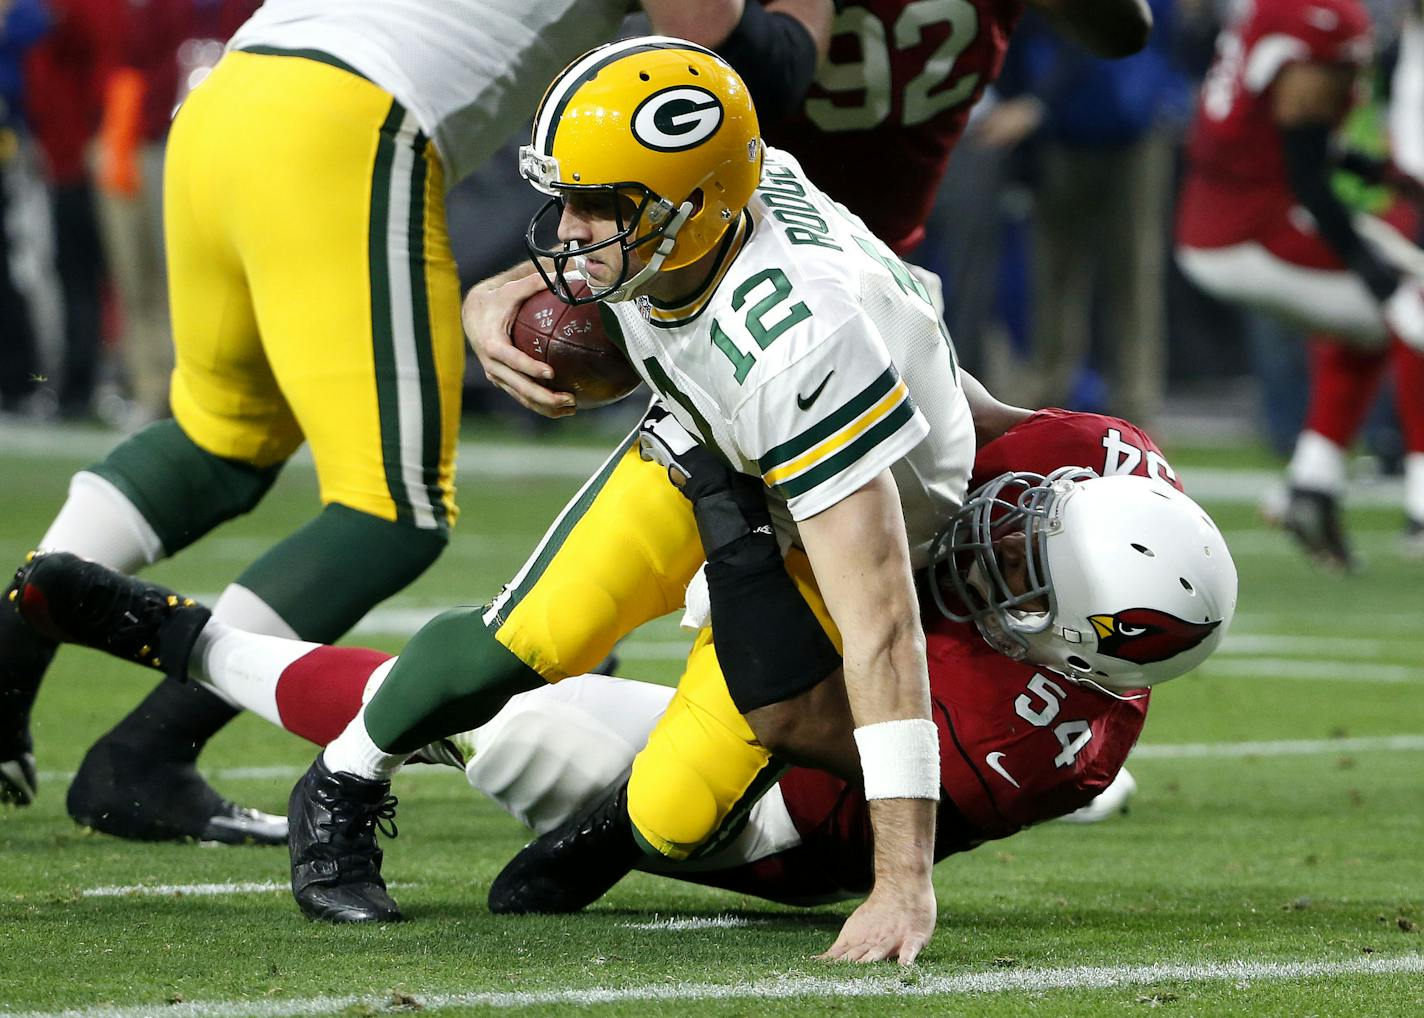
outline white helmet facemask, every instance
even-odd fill
[[[1008,656],[1042,666],[1110,695],[1140,689],[1185,673],[1205,659],[1219,643],[1235,610],[1237,571],[1218,528],[1193,500],[1160,481],[1134,476],[1099,477],[1081,468],[1064,468],[1046,477],[1030,473],[1006,473],[976,490],[938,536],[932,549],[931,588],[939,609],[953,621],[973,621],[990,644]],[[1015,532],[1024,534],[1025,581],[1012,589],[1000,565],[996,544]]]

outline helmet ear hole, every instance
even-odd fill
[[[1134,550],[1146,557],[1150,558],[1155,557],[1155,553],[1149,548],[1139,543],[1132,543],[1131,546]]]
[[[1179,577],[1179,581],[1182,587],[1188,594],[1195,595],[1195,588],[1186,577]]]
[[[1070,655],[1064,661],[1075,670],[1084,674],[1088,674],[1092,672],[1092,666],[1084,659],[1076,655]]]

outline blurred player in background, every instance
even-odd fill
[[[577,53],[613,35],[628,5],[620,0],[551,3],[270,0],[235,34],[218,66],[182,104],[166,149],[165,231],[177,365],[170,394],[175,419],[151,425],[72,480],[69,496],[39,547],[74,552],[128,573],[171,555],[257,503],[303,440],[313,449],[323,508],[309,523],[261,556],[229,585],[213,609],[219,618],[251,630],[293,638],[335,640],[375,604],[415,579],[440,554],[455,516],[454,460],[464,359],[457,281],[442,208],[445,188],[473,170],[527,117],[551,76]],[[89,752],[70,790],[68,810],[79,822],[122,837],[286,842],[285,821],[228,803],[193,767],[197,753],[238,710],[205,688],[166,681]],[[832,14],[830,0],[783,0],[770,6],[649,0],[644,5],[656,26],[726,49],[767,104],[793,109],[810,81]],[[0,799],[24,806],[37,792],[30,710],[55,647],[6,617],[0,618]]]
[[[1065,660],[1082,654],[1116,691],[1161,682],[1191,669],[1220,644],[1234,607],[1234,569],[1219,535],[1196,506],[1182,496],[1164,497],[1159,485],[1181,486],[1153,441],[1125,420],[1059,411],[1033,413],[1000,405],[993,427],[1010,429],[978,451],[973,483],[992,482],[969,500],[937,543],[946,556],[921,584],[941,770],[934,853],[935,861],[1079,808],[1113,781],[1142,727],[1148,692],[1104,692]],[[655,863],[637,850],[627,829],[588,821],[610,797],[625,795],[626,770],[674,695],[667,687],[588,674],[518,695],[487,724],[429,749],[423,758],[464,767],[471,784],[541,836],[521,857],[543,848],[535,880],[528,866],[510,866],[491,892],[491,907],[499,912],[566,911],[583,906],[631,865],[795,905],[866,895],[870,887],[872,848],[866,802],[857,783],[823,770],[794,766],[753,807],[743,831],[709,857],[682,864]],[[264,717],[319,744],[327,742],[377,689],[393,660],[376,652],[282,641],[208,621],[187,670]],[[59,557],[31,569],[17,601],[27,612],[40,608],[60,619],[73,612],[70,596],[87,584],[113,584],[136,602],[163,606],[161,590]],[[979,604],[978,627],[940,615],[927,585],[938,582],[947,608],[992,562],[1002,565],[1007,584]],[[832,677],[815,721],[841,758],[839,771],[856,771],[842,691]],[[1024,534],[1043,534],[1048,518],[1079,502],[1036,561],[1044,591],[1028,591]],[[1040,475],[1088,463],[1107,483],[1060,480],[1056,492],[1042,488]],[[1005,611],[1051,593],[1051,607],[1042,619],[1020,615],[1020,645]],[[138,612],[159,628],[182,629],[184,616],[201,620],[204,610]],[[1178,552],[1194,544],[1197,535],[1217,553],[1215,561]],[[1082,626],[1088,639],[1069,645],[1061,632]],[[1188,612],[1174,625],[1145,609]],[[788,582],[781,576],[747,577],[755,584]],[[690,627],[706,625],[689,606]],[[1180,583],[1183,574],[1196,581],[1190,594]],[[89,630],[96,643],[115,634]]]
[[[1402,198],[1386,199],[1377,216],[1356,214],[1331,186],[1337,167],[1419,196],[1420,186],[1386,159],[1345,151],[1341,128],[1361,94],[1361,73],[1373,60],[1369,15],[1357,0],[1254,0],[1218,38],[1216,59],[1204,82],[1188,155],[1189,169],[1181,197],[1177,232],[1178,260],[1189,279],[1216,297],[1253,306],[1310,330],[1319,341],[1312,350],[1312,390],[1307,420],[1287,471],[1291,493],[1281,522],[1313,558],[1335,571],[1350,571],[1356,566],[1340,521],[1340,499],[1346,483],[1346,455],[1372,401],[1383,370],[1392,362],[1406,453],[1406,538],[1418,544],[1424,531],[1424,254],[1410,242],[1418,227],[1418,207]],[[1417,106],[1402,116],[1424,121],[1424,109]]]

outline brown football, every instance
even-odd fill
[[[533,358],[547,363],[555,370],[553,379],[545,383],[549,388],[575,394],[577,409],[589,409],[607,405],[625,397],[642,382],[622,352],[609,338],[604,326],[599,304],[568,305],[550,291],[543,290],[526,299],[517,312],[511,331],[511,337],[516,347]],[[583,280],[571,280],[571,288],[577,297],[589,291]]]

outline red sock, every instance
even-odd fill
[[[1323,337],[1310,340],[1311,391],[1305,428],[1319,434],[1342,448],[1349,449],[1370,407],[1389,356],[1388,349],[1364,351]]]
[[[278,680],[275,692],[276,703],[283,727],[308,740],[323,746],[335,738],[360,711],[364,690],[372,672],[393,656],[369,649],[322,646],[301,657],[285,668]]]
[[[1396,339],[1392,348],[1392,365],[1395,387],[1396,410],[1403,436],[1405,451],[1409,453],[1424,452],[1424,355]]]

